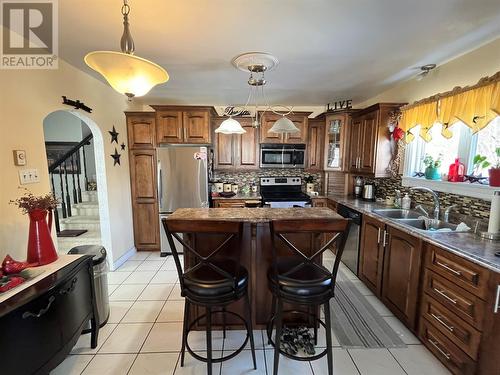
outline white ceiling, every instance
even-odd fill
[[[166,68],[170,75],[170,81],[153,89],[144,99],[148,103],[158,102],[220,105],[245,103],[248,94],[247,75],[233,67],[230,62],[233,57],[243,52],[260,51],[272,53],[281,61],[277,69],[267,74],[267,94],[272,104],[303,105],[321,105],[339,98],[353,98],[356,102],[369,98],[399,81],[416,74],[416,67],[428,63],[442,63],[500,36],[500,0],[253,0],[129,0],[131,29],[136,45],[136,55],[150,59]],[[59,4],[60,55],[70,63],[96,76],[83,62],[84,55],[93,50],[118,50],[122,31],[121,0],[61,0]]]

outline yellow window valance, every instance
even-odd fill
[[[500,71],[494,76],[480,80],[478,84],[474,86],[462,88],[456,88],[452,91],[431,97],[402,108],[402,116],[399,126],[406,133],[405,141],[410,142],[414,139],[414,135],[409,131],[420,124],[420,135],[427,142],[431,140],[429,132],[432,127],[437,123],[442,124],[442,135],[447,138],[451,138],[453,135],[449,128],[454,124],[459,121],[471,128],[474,133],[484,128],[496,117],[500,115]]]

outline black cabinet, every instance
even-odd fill
[[[46,374],[64,360],[80,336],[82,330],[90,320],[92,325],[92,345],[96,347],[99,325],[94,293],[92,256],[84,256],[78,258],[66,266],[13,296],[0,305],[0,333],[1,373],[21,375],[28,374]]]

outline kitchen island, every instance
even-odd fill
[[[240,221],[244,222],[243,237],[240,262],[248,271],[250,276],[249,291],[252,307],[252,316],[254,328],[261,329],[265,328],[271,311],[271,303],[272,297],[268,288],[267,273],[272,261],[272,246],[269,225],[270,221],[280,219],[335,219],[344,220],[339,214],[327,208],[228,208],[190,208],[176,210],[167,220],[181,219],[186,220],[211,220]],[[307,253],[317,249],[324,236],[318,235],[313,237],[309,234],[296,234],[288,236],[291,241]],[[202,254],[206,254],[216,246],[215,241],[207,238],[200,234],[192,234],[183,237]],[[243,314],[243,301],[239,301],[228,307],[228,311],[233,311],[239,314]],[[241,328],[240,322],[228,317],[227,324],[236,328]],[[192,265],[193,259],[186,251],[184,261],[186,266]],[[193,307],[192,312],[196,317],[202,315],[203,311]],[[283,254],[289,254],[283,250]],[[318,257],[318,263],[322,259]]]

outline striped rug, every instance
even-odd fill
[[[349,279],[346,274],[339,268],[335,293],[335,297],[330,301],[332,325],[332,329],[341,346],[345,348],[404,348],[406,345],[397,334],[380,315]]]

